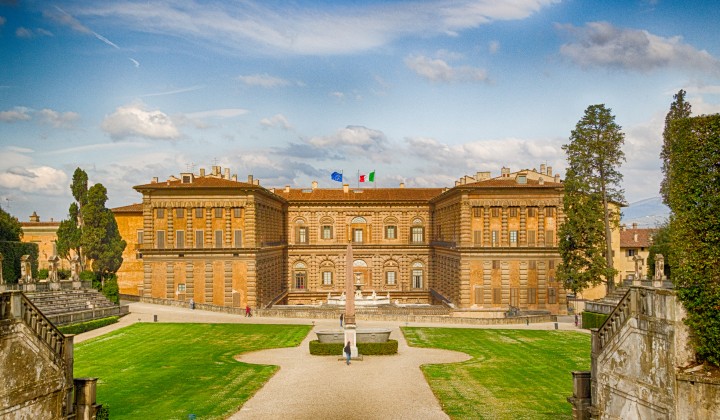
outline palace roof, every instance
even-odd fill
[[[275,189],[274,193],[279,196],[284,198],[289,201],[370,201],[427,201],[443,192],[443,188],[349,188],[347,193],[342,189],[321,189],[289,189],[289,193],[284,189]]]

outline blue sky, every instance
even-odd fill
[[[329,174],[341,170],[354,186],[357,174],[375,170],[377,187],[394,187],[404,181],[408,187],[452,186],[460,176],[490,170],[496,177],[502,167],[533,169],[545,163],[564,176],[565,157],[561,147],[588,105],[602,103],[611,108],[626,136],[627,161],[621,168],[628,203],[656,196],[661,177],[659,154],[663,121],[674,93],[685,88],[695,114],[720,112],[720,13],[714,2],[526,0],[498,1],[166,1],[0,1],[0,205],[24,221],[35,210],[44,220],[65,218],[71,200],[69,185],[76,166],[87,170],[91,183],[100,182],[108,188],[110,208],[141,201],[131,186],[216,164],[227,167],[243,181],[250,173],[266,187],[308,187],[314,179],[323,187],[341,187]]]

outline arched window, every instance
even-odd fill
[[[424,243],[424,230],[423,221],[419,218],[415,218],[412,223],[410,235],[412,243]]]
[[[397,286],[398,282],[398,278],[399,264],[394,260],[389,260],[384,263],[384,274],[385,284],[390,287]]]
[[[415,289],[419,289],[423,288],[424,266],[422,262],[417,261],[412,264],[411,277],[411,287]]]
[[[333,229],[334,222],[332,218],[328,217],[323,217],[320,221],[320,228],[319,237],[324,240],[328,240],[333,239],[334,234]]]
[[[384,235],[385,239],[393,240],[398,239],[398,233],[397,228],[398,222],[396,218],[392,217],[388,217],[383,221],[384,229]]]
[[[333,261],[324,261],[320,264],[321,282],[322,286],[329,286],[333,285],[335,268]]]
[[[304,244],[309,242],[308,237],[308,228],[305,223],[304,219],[297,219],[295,222],[295,242],[298,243]]]
[[[294,284],[293,285],[295,289],[300,290],[305,290],[307,287],[307,267],[305,263],[301,261],[294,264],[294,272],[293,276],[294,280]]]
[[[351,224],[366,224],[367,222],[365,218],[359,216],[357,217],[356,217],[351,220]]]

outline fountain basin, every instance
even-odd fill
[[[392,329],[376,328],[374,329],[356,329],[356,338],[358,343],[383,343],[388,341]],[[321,330],[316,332],[319,343],[344,343],[344,330]]]

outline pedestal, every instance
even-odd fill
[[[36,291],[36,287],[35,283],[26,283],[23,288],[24,291],[27,292],[34,292]]]
[[[49,287],[50,290],[53,291],[57,291],[61,290],[61,286],[59,282],[50,282]]]
[[[344,328],[344,342],[343,340],[344,346],[349,341],[351,344],[351,358],[358,358],[358,351],[356,337],[356,324],[346,324]]]
[[[72,284],[72,288],[75,290],[80,290],[82,288],[82,284],[81,281],[73,281]]]

